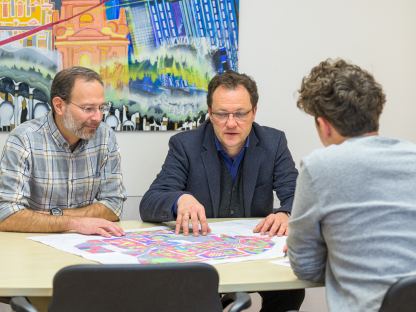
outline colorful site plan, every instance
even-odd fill
[[[125,236],[106,238],[98,236],[75,234],[57,234],[29,237],[31,239],[64,251],[81,256],[87,259],[107,264],[116,263],[133,263],[146,264],[180,262],[204,262],[212,264],[274,258],[283,255],[282,249],[285,242],[285,237],[278,237],[270,238],[269,236],[251,233],[257,221],[253,220],[244,220],[242,221],[227,221],[210,224],[212,232],[206,236],[176,235],[172,229],[166,226],[127,230]]]

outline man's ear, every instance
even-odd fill
[[[253,117],[255,118],[257,110],[257,106],[256,105],[253,109]]]
[[[346,137],[342,136],[338,131],[328,120],[323,117],[317,117],[316,120],[317,129],[321,140],[324,145],[327,146],[333,144],[341,144],[344,140],[345,142]]]
[[[323,117],[317,117],[316,120],[317,126],[319,129],[321,135],[325,138],[330,138],[332,133],[332,125]]]
[[[52,105],[54,106],[54,110],[57,115],[63,115],[63,108],[65,104],[63,99],[57,96],[52,99]]]

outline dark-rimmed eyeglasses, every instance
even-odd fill
[[[211,114],[214,118],[216,120],[220,122],[226,122],[230,119],[231,115],[235,121],[240,122],[248,121],[249,113],[253,111],[253,109],[248,110],[250,111],[240,112],[242,111],[230,112],[211,112]]]

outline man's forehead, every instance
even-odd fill
[[[233,89],[225,87],[220,87],[215,90],[213,95],[213,99],[212,106],[238,107],[236,106],[244,107],[246,106],[251,107],[251,101],[250,96],[247,90],[243,86],[239,86]]]
[[[243,84],[239,84],[235,86],[224,85],[220,85],[215,89],[214,94],[217,91],[229,91],[231,92],[233,91],[242,92],[240,91],[244,92],[244,91],[248,93],[248,91]]]
[[[87,79],[83,77],[77,77],[74,82],[74,87],[77,86],[83,86],[89,84],[97,84],[101,86],[102,86],[100,82],[98,80],[94,79]]]
[[[104,97],[104,88],[98,80],[88,80],[81,78],[77,78],[74,83],[74,85],[71,92],[71,97],[90,95],[94,94],[94,97]],[[95,85],[96,88],[91,89],[92,85]]]

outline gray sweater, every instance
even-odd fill
[[[385,293],[390,285],[401,277],[416,274],[416,145],[412,143],[376,136],[350,138],[340,145],[334,145],[316,151],[304,159],[298,179],[291,219],[289,224],[288,253],[293,270],[300,279],[315,281],[325,281],[326,285],[327,300],[330,311],[378,311]]]

